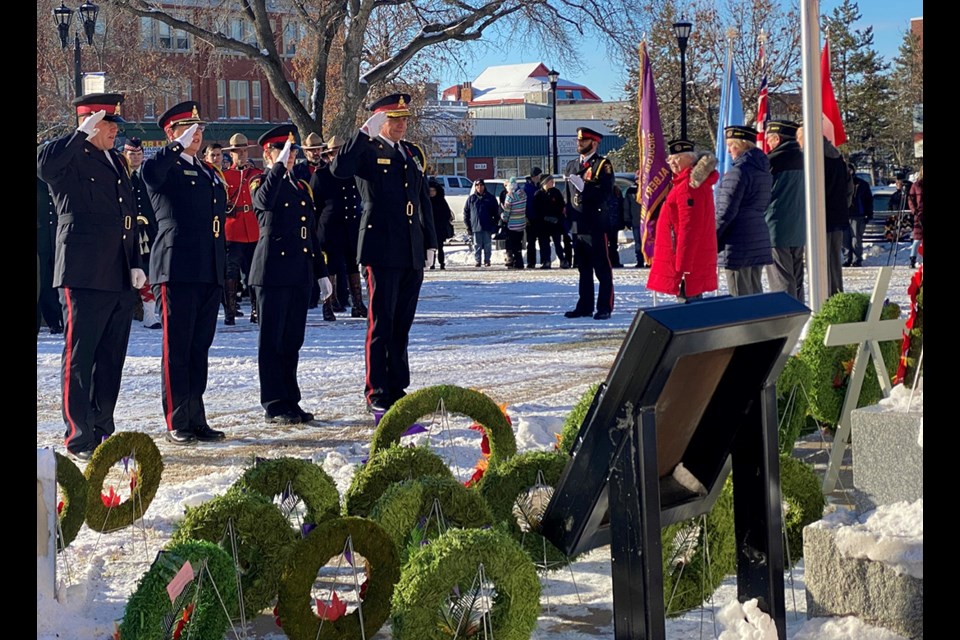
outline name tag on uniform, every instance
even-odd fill
[[[387,158],[378,158],[377,161],[378,164],[389,165],[391,164],[391,159]]]
[[[184,174],[190,176],[199,176],[198,172],[194,170],[184,170]]]

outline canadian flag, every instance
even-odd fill
[[[843,144],[847,139],[840,112],[833,90],[830,73],[830,59],[829,42],[825,41],[821,59],[823,134],[836,146]]]

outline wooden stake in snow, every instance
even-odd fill
[[[822,489],[825,494],[834,490],[851,429],[851,413],[857,406],[867,368],[872,358],[883,395],[889,398],[891,386],[879,345],[881,341],[899,340],[903,335],[905,319],[880,320],[881,313],[892,273],[894,267],[882,267],[879,271],[864,322],[829,325],[823,342],[827,347],[856,344],[858,347],[840,415],[836,436],[831,450],[830,459]]]

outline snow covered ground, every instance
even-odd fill
[[[160,333],[134,323],[116,416],[118,429],[144,432],[154,436],[166,466],[158,494],[142,520],[142,527],[101,535],[84,526],[57,568],[65,587],[61,602],[38,601],[37,638],[109,638],[137,581],[169,537],[185,506],[198,504],[226,490],[256,457],[305,457],[323,465],[344,491],[358,463],[366,457],[374,422],[365,411],[362,395],[365,321],[348,318],[325,324],[318,309],[311,311],[299,369],[304,408],[317,414],[317,425],[283,427],[263,424],[257,373],[257,328],[242,318],[232,327],[220,325],[211,351],[208,388],[204,398],[210,426],[227,432],[226,442],[182,448],[164,442],[160,396]],[[503,269],[503,252],[496,252],[490,269],[474,269],[472,255],[463,247],[448,247],[446,271],[427,271],[410,343],[411,390],[444,382],[474,388],[509,406],[520,450],[552,448],[565,416],[589,385],[604,378],[636,310],[655,303],[644,285],[649,270],[629,268],[615,270],[616,306],[611,321],[566,320],[562,313],[575,305],[577,271],[560,269],[511,271]],[[571,569],[549,574],[544,581],[543,609],[534,638],[545,640],[610,638],[613,634],[609,550],[599,548],[574,564]],[[63,451],[59,377],[62,340],[43,331],[37,340],[37,445]],[[856,621],[806,621],[802,564],[786,577],[788,637],[800,640],[815,638],[896,638]],[[724,627],[713,614],[737,596],[734,579],[730,577],[712,597],[714,605],[667,622],[667,637],[674,639],[717,637]],[[467,429],[467,421],[454,420],[449,431],[434,427],[427,438],[465,480],[478,456],[478,434]],[[882,246],[869,247],[865,268],[844,269],[845,290],[871,292],[877,267],[888,262]],[[907,309],[907,285],[913,270],[900,266],[894,273],[888,298]],[[277,639],[285,637],[267,616],[260,617],[250,637]],[[621,251],[624,263],[634,263],[631,246]],[[901,245],[898,264],[906,264],[906,245]],[[390,638],[387,626],[376,638]]]

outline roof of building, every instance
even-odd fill
[[[549,91],[548,67],[541,62],[530,62],[517,64],[492,66],[485,69],[472,83],[473,96],[469,104],[473,106],[487,104],[522,103],[529,92]],[[600,97],[584,85],[561,78],[557,82],[558,102],[601,101]],[[444,90],[443,99],[459,98],[458,85]]]

